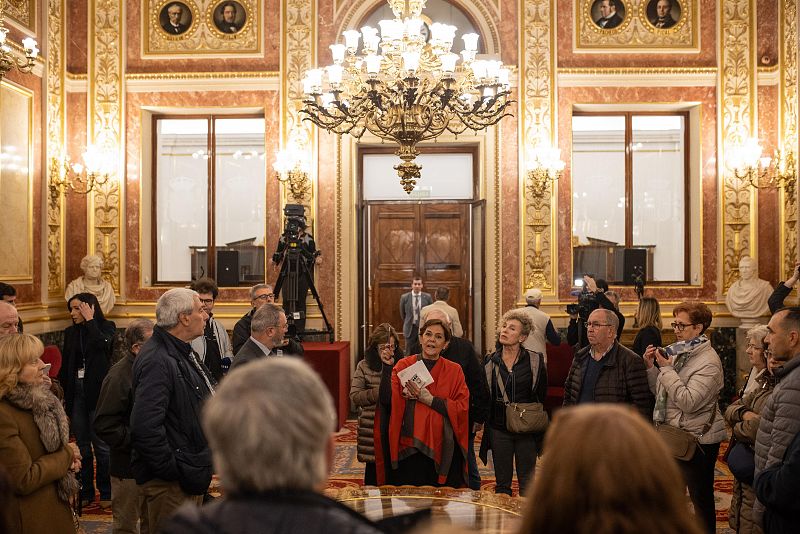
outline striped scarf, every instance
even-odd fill
[[[702,335],[687,341],[678,341],[665,348],[668,358],[675,357],[672,366],[676,373],[679,372],[688,360],[693,350],[703,343],[709,341],[705,335]],[[666,420],[667,392],[663,387],[656,399],[653,415],[654,422],[663,424]]]

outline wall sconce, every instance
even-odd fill
[[[541,144],[531,149],[526,165],[527,177],[529,181],[528,185],[534,198],[542,199],[548,190],[549,185],[559,179],[562,174],[566,164],[560,159],[560,149],[554,148],[548,144]]]
[[[741,181],[746,181],[756,188],[777,188],[791,186],[796,180],[796,164],[794,152],[790,150],[775,150],[773,157],[762,156],[762,149],[757,138],[748,138],[743,145],[733,147],[728,161],[729,167],[733,169],[734,176]]]
[[[8,29],[4,26],[3,4],[6,2],[0,2],[0,79],[4,78],[6,73],[14,68],[18,69],[21,73],[29,73],[32,69],[39,51],[36,40],[30,37],[21,40],[25,58],[16,58],[7,39]]]
[[[89,145],[83,155],[84,164],[72,163],[66,155],[52,158],[50,166],[50,182],[49,187],[51,196],[56,197],[70,190],[76,193],[87,195],[92,191],[106,184],[114,171],[113,163],[114,159],[110,152],[104,151],[93,145]]]
[[[289,188],[292,196],[297,200],[301,200],[305,199],[309,192],[311,183],[309,179],[310,167],[310,155],[296,146],[292,145],[289,147],[281,150],[276,153],[276,160],[273,165],[278,180],[286,184]]]

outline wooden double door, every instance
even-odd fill
[[[368,236],[364,241],[369,243],[368,279],[369,291],[365,339],[374,326],[386,322],[394,326],[402,338],[403,323],[400,318],[399,302],[402,294],[410,290],[412,278],[416,275],[422,276],[425,291],[435,297],[436,287],[445,286],[450,292],[448,303],[458,311],[466,339],[472,339],[471,256],[471,216],[472,202],[425,202],[413,203],[371,202],[367,204]]]

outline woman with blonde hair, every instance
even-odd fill
[[[649,423],[631,407],[618,404],[587,404],[559,410],[546,435],[543,460],[534,481],[533,492],[528,501],[520,534],[560,534],[566,532],[577,534],[670,534],[675,533],[700,534],[700,526],[688,511],[681,474],[664,443]]]
[[[42,341],[26,333],[0,338],[0,464],[8,471],[13,493],[10,500],[0,504],[0,510],[10,523],[10,532],[54,534],[75,532],[69,501],[80,488],[74,474],[80,467],[80,457],[75,446],[69,444],[69,425],[62,405],[44,384],[43,372],[45,365],[40,358],[44,350]]]
[[[661,331],[663,327],[661,317],[660,306],[658,300],[653,297],[642,297],[639,302],[638,308],[634,315],[634,327],[639,328],[632,346],[632,350],[642,357],[648,345],[652,345],[658,347],[662,346]]]

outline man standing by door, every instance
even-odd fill
[[[409,340],[414,340],[418,337],[421,312],[422,308],[433,303],[433,299],[429,293],[422,292],[423,286],[422,277],[416,276],[412,280],[411,291],[403,294],[400,299],[400,317],[403,323],[403,333],[405,341],[406,351],[406,355],[409,355],[408,350],[411,344]]]

